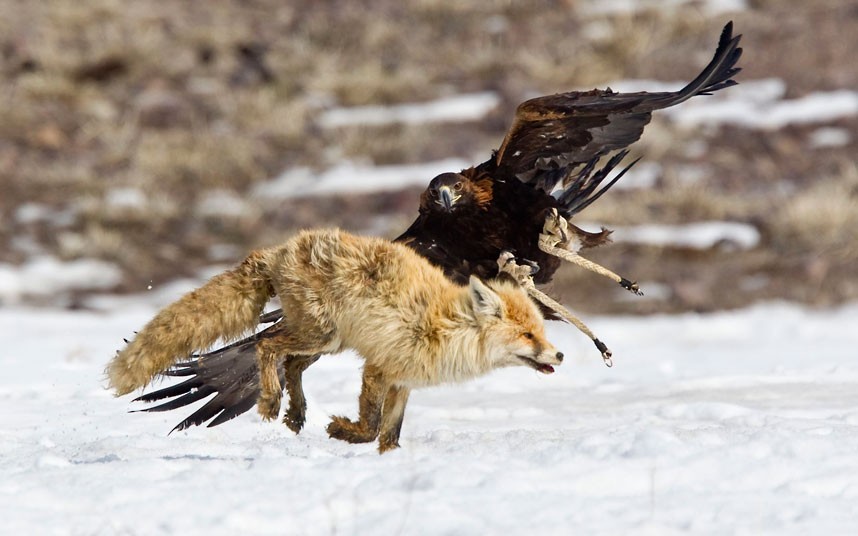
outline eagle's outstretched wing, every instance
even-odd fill
[[[500,169],[505,169],[520,180],[551,194],[560,181],[567,181],[575,170],[612,151],[624,149],[639,139],[653,111],[676,105],[696,95],[705,95],[736,84],[731,78],[741,70],[736,65],[743,51],[738,46],[741,35],[732,36],[733,26],[731,21],[723,29],[713,59],[696,78],[677,92],[657,92],[615,93],[611,89],[563,93],[535,98],[524,102],[518,106],[513,122],[494,158],[494,165]]]

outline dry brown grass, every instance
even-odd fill
[[[29,252],[9,244],[21,236],[61,258],[98,257],[117,261],[129,274],[123,288],[132,289],[186,274],[220,258],[212,252],[224,244],[239,251],[276,240],[297,227],[325,224],[393,236],[408,224],[416,206],[416,192],[272,202],[248,200],[250,214],[202,214],[200,207],[211,191],[246,199],[249,188],[293,165],[323,169],[343,158],[365,159],[381,164],[417,162],[453,156],[481,159],[498,145],[516,103],[533,94],[604,85],[619,78],[688,79],[708,60],[724,17],[708,18],[696,7],[604,16],[584,16],[583,0],[521,2],[429,0],[365,2],[303,2],[216,0],[209,2],[0,0],[0,91],[8,104],[0,109],[0,262],[22,262]],[[856,259],[856,240],[841,230],[855,227],[855,140],[846,147],[808,152],[806,139],[813,126],[763,133],[733,128],[683,132],[657,116],[635,150],[664,167],[657,187],[650,191],[615,191],[581,217],[616,225],[649,222],[675,223],[722,218],[755,223],[765,232],[764,251],[731,256],[721,252],[692,253],[615,246],[593,254],[597,258],[643,280],[724,284],[718,277],[693,275],[716,267],[728,279],[758,273],[799,283],[810,272],[823,275],[805,295],[771,285],[758,292],[711,297],[725,307],[776,294],[801,299],[826,293],[832,302],[858,296],[846,275]],[[790,94],[858,85],[858,72],[850,56],[857,47],[853,7],[848,0],[811,0],[798,8],[787,3],[755,0],[753,10],[735,16],[737,29],[745,34],[744,77],[781,76],[788,81]],[[496,90],[503,104],[482,123],[320,129],[314,118],[320,109],[333,106],[414,102],[457,93]],[[699,308],[695,292],[679,289],[667,303],[651,301],[629,306],[584,274],[565,269],[556,289],[596,310],[647,310]],[[62,224],[18,222],[14,214],[27,202],[73,215]],[[707,144],[704,156],[689,156],[688,140]],[[856,122],[847,118],[837,124],[855,132]],[[826,267],[811,266],[818,256]]]
[[[799,251],[811,251],[823,256],[830,256],[839,260],[858,263],[858,241],[855,237],[855,231],[858,227],[858,165],[854,161],[845,163],[841,173],[836,175],[819,177],[819,181],[806,189],[788,196],[774,211],[769,222],[773,247],[788,253]]]

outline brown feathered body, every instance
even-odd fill
[[[471,274],[484,278],[492,278],[498,275],[497,257],[505,250],[535,264],[539,268],[534,277],[535,283],[546,283],[550,281],[562,261],[538,248],[537,239],[542,230],[548,210],[558,207],[556,199],[519,181],[498,181],[487,168],[493,167],[489,164],[439,176],[421,196],[418,218],[397,240],[415,249],[444,270],[451,279],[464,283]],[[578,248],[594,247],[609,241],[610,231],[588,232],[571,224],[578,241]],[[448,182],[456,192],[456,201],[449,210],[439,207],[437,189]]]

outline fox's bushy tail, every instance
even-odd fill
[[[264,251],[251,253],[237,268],[214,277],[202,287],[187,294],[158,313],[109,364],[106,370],[110,386],[119,396],[144,386],[157,374],[194,352],[205,350],[219,339],[232,340],[245,335],[257,326],[260,313],[273,293]]]

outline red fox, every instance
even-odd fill
[[[487,285],[472,275],[467,287],[451,283],[440,270],[406,246],[381,239],[355,236],[338,230],[304,231],[280,246],[254,251],[236,268],[219,275],[158,313],[106,367],[110,385],[119,396],[146,385],[152,378],[192,352],[203,350],[219,339],[236,339],[256,327],[263,306],[276,294],[281,300],[285,322],[281,331],[258,344],[257,357],[260,368],[259,412],[266,420],[278,417],[282,394],[277,360],[286,359],[285,382],[291,400],[283,422],[297,433],[303,427],[306,404],[301,385],[301,374],[322,353],[338,353],[350,347],[365,359],[357,423],[345,417],[334,417],[326,429],[330,437],[354,443],[371,442],[378,438],[380,453],[397,447],[406,403],[411,389],[471,379],[501,367],[524,365],[549,375],[564,356],[546,339],[541,313],[521,287],[512,280],[495,280]]]

